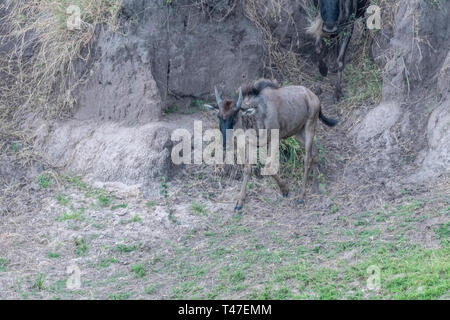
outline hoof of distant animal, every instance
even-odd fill
[[[336,90],[334,94],[334,99],[333,99],[335,104],[339,102],[341,98],[342,96],[343,98],[343,94],[341,90]]]
[[[285,191],[283,192],[282,193],[283,197],[286,198],[288,197],[289,193],[289,191]]]
[[[235,212],[238,212],[242,210],[243,208],[243,206],[241,205],[236,205],[234,209]]]
[[[327,65],[323,62],[320,62],[319,65],[319,71],[322,76],[325,77],[328,75],[328,69]]]

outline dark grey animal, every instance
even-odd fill
[[[343,95],[341,86],[342,80],[342,74],[345,67],[345,57],[347,49],[353,33],[354,21],[358,18],[364,15],[368,0],[319,0],[318,3],[319,14],[306,31],[315,37],[315,50],[319,57],[319,70],[322,76],[327,76],[328,72],[328,67],[324,61],[327,52],[323,38],[336,38],[337,42],[336,46],[337,50],[337,59],[336,57],[338,78],[335,89],[334,96],[334,101],[338,102]]]
[[[295,136],[305,145],[304,177],[298,202],[303,202],[306,186],[313,156],[313,141],[318,118],[328,126],[332,127],[336,125],[338,121],[326,118],[322,113],[320,100],[312,91],[302,86],[289,86],[279,87],[277,83],[264,79],[260,79],[253,84],[239,89],[239,96],[237,100],[222,100],[216,88],[215,90],[217,106],[205,105],[205,107],[217,111],[224,144],[226,146],[226,130],[238,129],[268,129],[279,129],[279,139]],[[244,176],[240,194],[235,207],[236,212],[241,210],[246,196],[246,188],[251,172],[251,166],[246,158],[244,170]],[[276,173],[273,177],[277,183],[283,195],[287,197],[289,189]],[[247,105],[254,106],[249,108],[243,108],[244,98]],[[269,137],[269,146],[271,142]]]

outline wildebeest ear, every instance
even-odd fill
[[[250,108],[246,109],[243,109],[242,111],[244,115],[254,115],[256,112],[257,111],[256,108]]]

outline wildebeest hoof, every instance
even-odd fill
[[[320,63],[319,64],[319,71],[322,76],[325,77],[328,75],[328,68],[326,64],[322,62]]]
[[[241,205],[236,205],[234,209],[235,212],[238,212],[242,210],[243,206]]]
[[[288,197],[289,193],[289,191],[284,191],[286,192],[282,192],[283,197],[286,198]]]
[[[343,98],[343,94],[341,90],[337,89],[336,91],[335,89],[334,98],[334,103],[338,103],[340,100],[342,96]]]

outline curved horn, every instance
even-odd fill
[[[236,104],[236,109],[240,109],[242,105],[243,99],[242,87],[240,87],[239,90],[239,96],[238,100]]]
[[[222,101],[222,100],[216,87],[216,86],[214,87],[215,91],[216,101],[219,106],[221,105]]]

